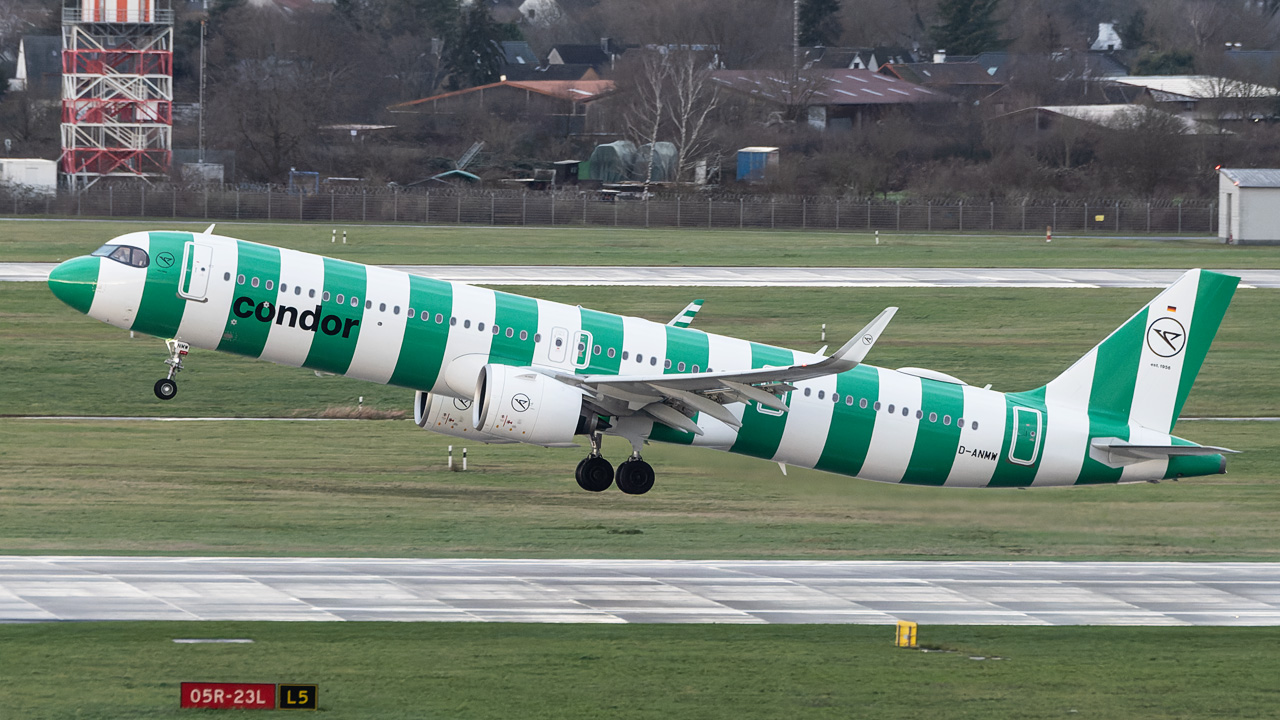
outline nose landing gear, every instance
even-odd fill
[[[179,371],[183,369],[183,358],[189,353],[190,347],[187,343],[171,339],[166,341],[166,346],[169,350],[170,356],[164,363],[169,366],[167,377],[161,379],[156,382],[153,389],[156,397],[162,400],[169,400],[176,396],[177,391],[176,376]]]

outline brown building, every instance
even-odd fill
[[[557,134],[570,135],[593,131],[597,114],[593,109],[594,102],[615,92],[615,83],[607,80],[588,80],[566,81],[551,80],[519,81],[508,80],[392,105],[388,109],[392,112],[414,113],[463,119],[475,112],[494,114],[514,119],[551,122]]]

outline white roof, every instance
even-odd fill
[[[1173,100],[1184,99],[1191,100],[1225,98],[1274,97],[1280,95],[1280,90],[1274,88],[1231,79],[1204,75],[1166,75],[1162,76],[1124,76],[1109,78],[1114,83],[1145,88],[1158,96],[1164,94],[1163,100]]]
[[[778,151],[779,147],[753,146],[750,147],[742,148],[738,152],[766,153]]]
[[[1280,188],[1280,169],[1245,169],[1221,168],[1220,173],[1239,187],[1252,188]]]
[[[1141,106],[1129,104],[1102,104],[1097,105],[1039,106],[1034,109],[1053,113],[1108,127],[1113,127],[1126,121],[1130,116],[1143,111]],[[1216,134],[1218,130],[1201,124],[1189,118],[1176,115],[1152,108],[1152,112],[1175,119],[1183,124],[1187,134]]]

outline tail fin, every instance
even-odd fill
[[[1171,432],[1237,286],[1240,278],[1197,269],[1186,273],[1056,379],[1047,386],[1054,395],[1087,403],[1090,413],[1106,413],[1164,433]]]

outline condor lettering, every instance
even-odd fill
[[[315,305],[313,310],[304,310],[300,312],[298,308],[286,305],[275,306],[269,302],[264,301],[255,306],[252,298],[243,295],[233,302],[233,312],[238,317],[247,319],[252,317],[260,322],[283,325],[287,323],[289,327],[297,327],[305,331],[315,332],[318,330],[330,336],[341,334],[343,338],[348,338],[352,329],[360,324],[360,320],[350,319],[342,319],[335,315],[322,315],[322,305]]]

